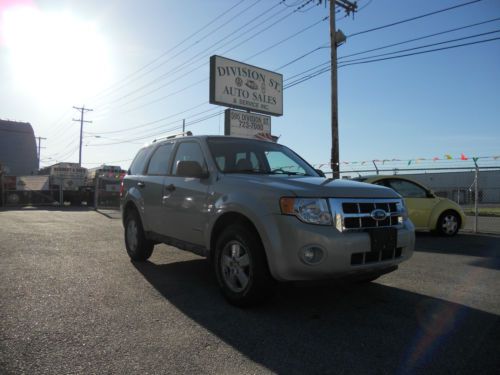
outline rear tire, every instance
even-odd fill
[[[125,230],[124,232],[126,249],[129,256],[133,261],[145,261],[151,256],[154,247],[154,243],[146,238],[144,232],[142,224],[139,215],[135,210],[130,210],[127,214],[125,221]]]
[[[454,211],[447,211],[440,215],[438,220],[436,229],[439,234],[443,236],[450,237],[456,235],[459,229],[460,225],[460,219],[458,214]]]
[[[274,289],[274,280],[269,271],[266,256],[258,234],[253,230],[241,224],[233,224],[224,230],[218,239],[216,244],[214,264],[216,277],[219,285],[224,296],[230,303],[239,307],[246,307],[260,303],[270,296]]]

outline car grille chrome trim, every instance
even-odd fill
[[[329,203],[334,219],[334,224],[339,231],[356,231],[375,228],[391,227],[402,228],[402,219],[404,215],[404,207],[402,199],[394,198],[377,199],[345,198],[330,198]],[[384,210],[387,214],[386,218],[378,220],[372,217],[372,212],[378,209]]]

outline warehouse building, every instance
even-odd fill
[[[34,133],[32,126],[28,123],[9,121],[0,119],[0,165],[4,174],[8,176],[19,176],[37,174],[39,162],[38,160],[36,144]]]

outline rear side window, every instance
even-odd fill
[[[131,175],[142,175],[145,167],[146,159],[148,153],[147,152],[147,148],[142,148],[138,153],[134,159],[131,165],[129,170]]]
[[[390,187],[406,198],[427,198],[427,194],[425,190],[419,186],[411,182],[403,180],[394,180],[396,179],[388,181]]]
[[[154,153],[149,163],[147,174],[150,175],[168,175],[168,169],[171,152],[173,147],[173,143],[170,143],[159,146]]]

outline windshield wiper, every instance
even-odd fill
[[[246,174],[244,173],[253,174],[267,174],[267,172],[261,170],[247,169],[230,169],[228,170],[224,170],[224,173],[239,173]]]
[[[282,169],[277,169],[267,172],[270,174],[275,174],[292,175],[302,175],[304,176],[307,175],[303,173],[290,171],[286,171]]]

